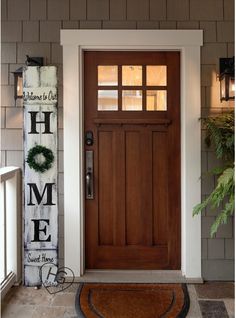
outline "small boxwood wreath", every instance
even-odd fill
[[[44,146],[40,145],[35,145],[37,146],[32,147],[28,152],[27,160],[26,161],[31,169],[33,169],[37,172],[41,172],[42,173],[50,169],[54,160],[54,156],[52,151]],[[41,154],[44,156],[45,160],[43,163],[37,163],[35,159],[36,155],[38,155]]]

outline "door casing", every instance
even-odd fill
[[[83,94],[83,76],[82,71],[83,67],[83,50],[143,50],[147,51],[154,50],[179,50],[181,54],[181,183],[181,199],[182,203],[181,212],[181,251],[182,275],[190,279],[201,279],[201,216],[192,218],[192,207],[201,200],[200,182],[199,177],[201,173],[200,156],[200,124],[198,120],[200,116],[200,47],[203,43],[202,30],[61,30],[61,43],[63,47],[63,65],[64,83],[63,87],[64,117],[64,200],[65,222],[65,265],[71,268],[77,276],[83,276],[85,267],[84,254],[84,204],[83,199],[84,195],[83,182]],[[79,244],[73,244],[76,237]],[[73,179],[73,188],[70,184]]]

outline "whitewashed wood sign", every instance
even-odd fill
[[[50,262],[58,266],[58,197],[57,190],[58,186],[57,175],[57,69],[53,66],[43,66],[41,67],[33,66],[24,67],[23,76],[24,125],[24,140],[25,172],[24,176],[25,194],[25,216],[24,245],[25,251],[24,256],[25,286],[37,286],[41,285],[40,268],[43,264]],[[42,172],[30,167],[29,162],[29,150],[34,149],[38,145],[51,150],[54,157],[51,164],[51,167]],[[39,165],[45,163],[45,156],[38,154],[34,158],[34,162]]]

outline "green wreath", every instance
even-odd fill
[[[54,160],[54,156],[52,151],[49,149],[41,145],[37,145],[33,147],[28,151],[27,161],[26,159],[26,161],[31,169],[34,169],[35,171],[43,173],[44,172],[50,169]],[[36,157],[38,155],[42,154],[45,159],[42,163],[37,162]]]

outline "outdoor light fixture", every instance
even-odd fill
[[[230,58],[220,58],[220,73],[219,77],[220,83],[220,98],[221,102],[223,101],[234,100],[235,98],[235,84],[234,65],[234,57]]]
[[[23,67],[21,67],[16,70],[17,71],[12,72],[14,76],[14,89],[15,107],[16,105],[16,100],[22,98],[23,96]],[[43,64],[43,58],[41,57],[32,57],[32,58],[27,55],[26,56],[27,60],[26,58],[25,64],[28,66],[42,66]]]

